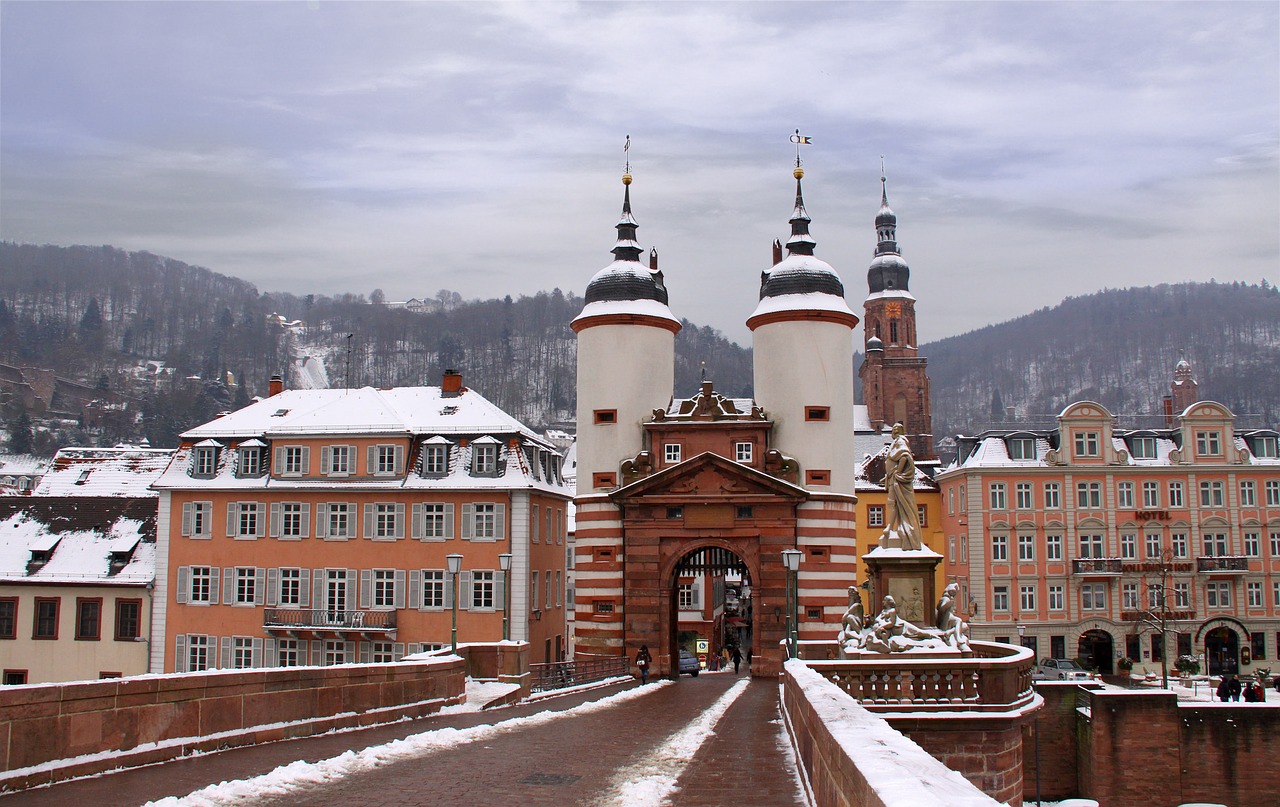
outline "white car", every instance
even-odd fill
[[[1049,658],[1041,661],[1033,675],[1036,680],[1078,680],[1083,681],[1092,679],[1092,675],[1087,671],[1076,665],[1074,661],[1067,659],[1057,659]]]

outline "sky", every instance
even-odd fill
[[[584,290],[592,275],[609,263],[622,200],[623,142],[631,136],[632,201],[642,247],[657,249],[675,314],[743,343],[774,238],[786,239],[794,197],[795,129],[813,139],[802,151],[805,199],[819,256],[838,270],[855,313],[866,294],[883,160],[923,343],[971,330],[1098,290],[1188,281],[1280,282],[1280,4],[1273,2],[800,3],[24,2],[0,0],[0,238],[16,242],[108,245],[157,253],[254,282],[261,292],[385,294],[389,301],[433,295],[443,287],[473,298]]]

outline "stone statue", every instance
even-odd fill
[[[882,653],[901,652],[916,648],[934,649],[943,647],[945,643],[936,631],[920,628],[909,621],[898,616],[896,602],[892,596],[887,595],[883,598],[881,611],[872,622],[869,634],[865,638],[864,647]]]
[[[897,422],[892,429],[893,438],[886,457],[884,485],[886,490],[885,527],[880,539],[880,545],[885,548],[898,548],[906,550],[919,550],[923,547],[917,507],[914,494],[915,464],[903,424]]]
[[[959,616],[956,612],[956,599],[958,595],[958,584],[953,582],[947,585],[937,605],[936,620],[935,624],[946,643],[963,651],[969,651],[967,636],[968,625]]]
[[[849,598],[849,605],[842,619],[842,627],[837,638],[838,647],[841,657],[854,653],[862,648],[864,639],[865,615],[859,590],[856,586],[850,586],[848,590]]]

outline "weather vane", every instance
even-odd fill
[[[625,167],[624,172],[628,174],[630,173],[629,155],[630,141],[629,133],[626,137],[624,145],[624,153],[626,156]]]
[[[789,138],[791,142],[797,145],[796,167],[799,168],[801,165],[800,150],[800,146],[803,145],[811,144],[811,137],[801,135],[799,129],[795,129],[795,134]]]

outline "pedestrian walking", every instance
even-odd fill
[[[735,675],[739,674],[739,668],[743,658],[742,654],[737,645],[733,646],[731,656],[734,668]]]
[[[646,645],[642,645],[636,656],[636,663],[640,676],[642,684],[646,684],[648,671],[652,661],[650,653]]]
[[[1230,683],[1231,679],[1231,674],[1224,674],[1216,690],[1216,694],[1221,702],[1226,702],[1230,701],[1231,687]]]
[[[1236,702],[1240,701],[1242,690],[1242,686],[1240,680],[1234,675],[1231,676],[1230,691],[1231,701]]]

